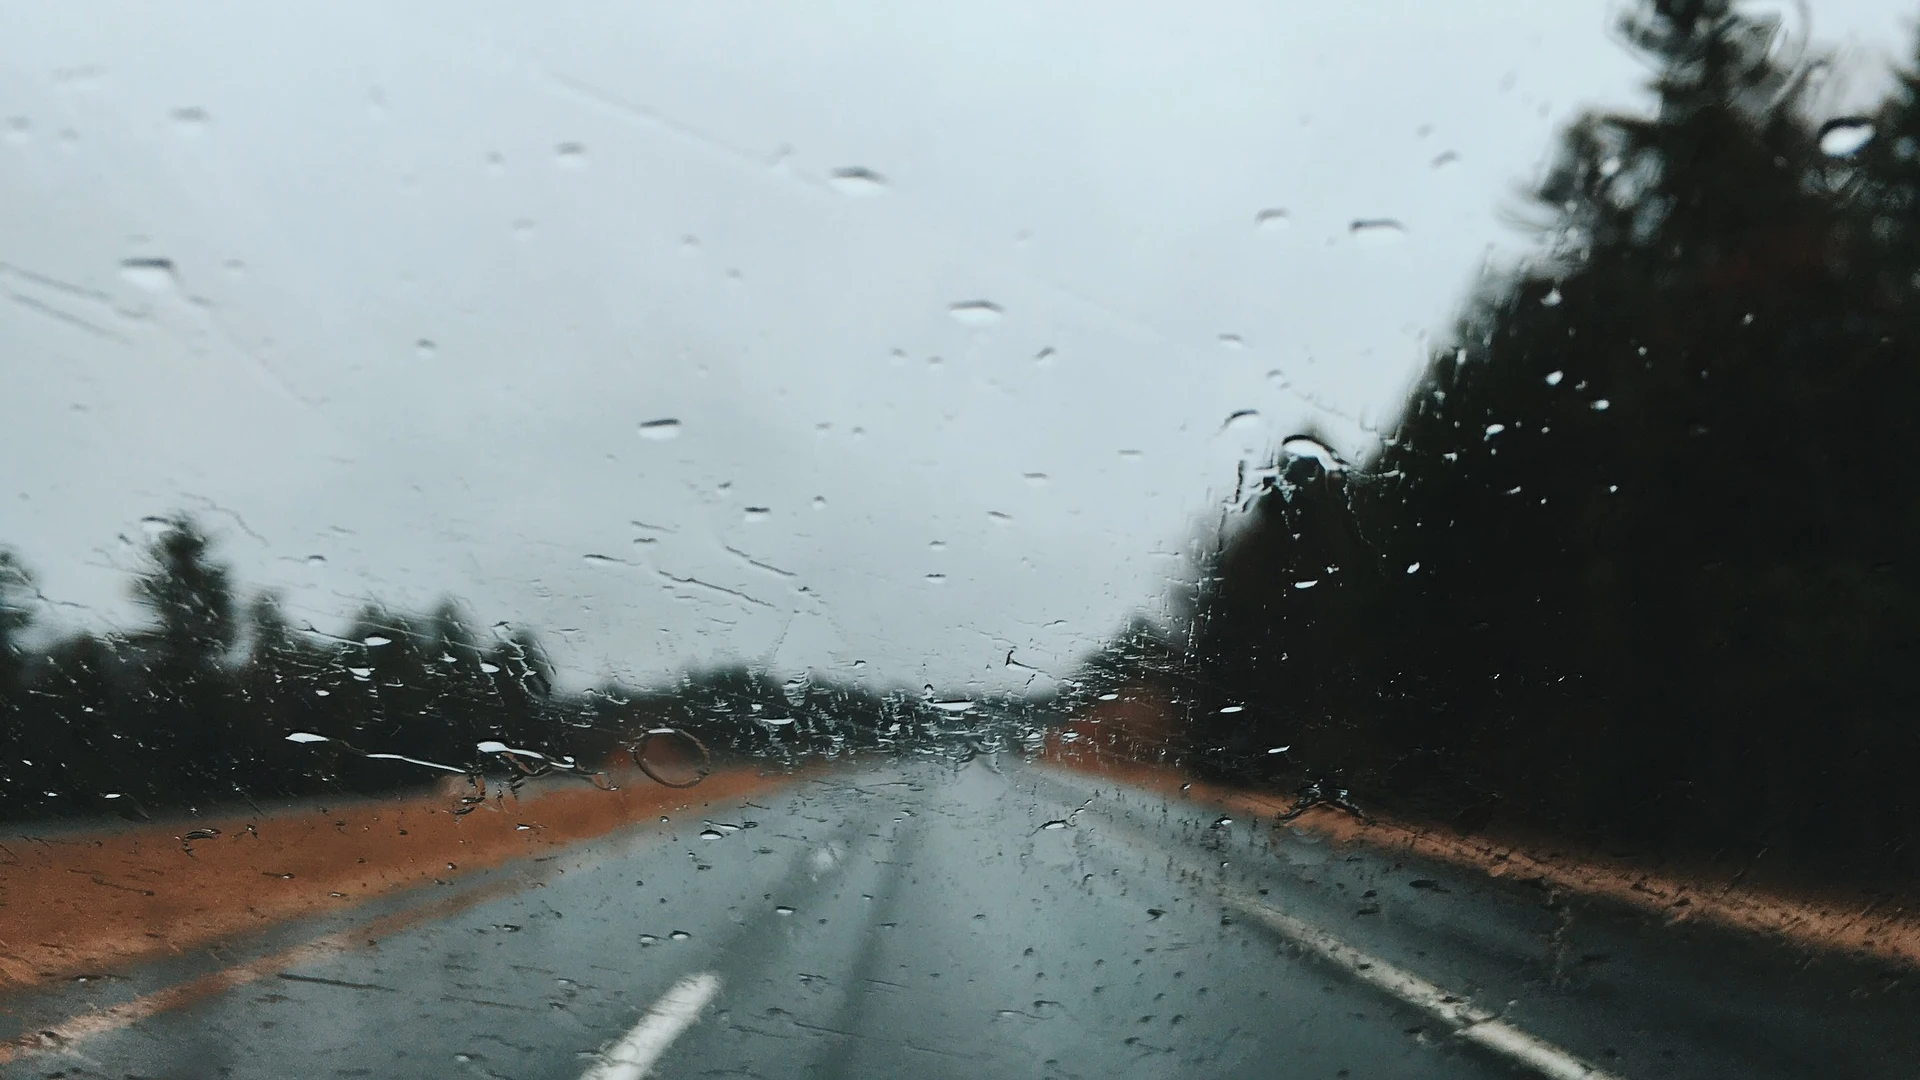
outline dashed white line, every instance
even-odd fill
[[[1226,904],[1363,983],[1388,994],[1444,1024],[1454,1035],[1551,1080],[1622,1080],[1616,1075],[1590,1064],[1558,1046],[1530,1034],[1473,1005],[1466,996],[1454,994],[1403,969],[1349,945],[1337,937],[1301,919],[1286,914],[1241,891],[1222,887],[1219,894]],[[1139,833],[1136,827],[1103,813],[1110,826],[1103,835],[1130,846],[1143,846],[1172,857],[1203,880],[1213,879],[1210,870]]]
[[[719,992],[722,982],[717,974],[708,972],[688,976],[671,986],[623,1037],[601,1053],[600,1061],[582,1075],[581,1080],[641,1080],[675,1039],[696,1021],[702,1011]]]
[[[1452,1028],[1456,1038],[1471,1042],[1553,1080],[1620,1080],[1568,1052],[1473,1006],[1469,1001],[1396,966],[1361,951],[1303,920],[1284,914],[1246,895],[1228,891],[1222,894],[1226,903],[1366,984],[1387,993]]]

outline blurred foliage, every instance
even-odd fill
[[[1920,419],[1920,75],[1906,73],[1874,114],[1815,122],[1799,72],[1776,66],[1771,27],[1714,0],[1642,4],[1622,18],[1622,37],[1657,67],[1651,116],[1593,112],[1570,126],[1524,217],[1540,225],[1543,253],[1475,294],[1373,454],[1352,467],[1290,439],[1205,566],[1176,635],[1185,644],[1174,676],[1140,674],[1179,687],[1192,764],[1215,775],[1262,783],[1336,777],[1375,800],[1475,828],[1491,821],[1648,852],[1787,861],[1813,871],[1910,878],[1920,872],[1920,725],[1912,664],[1920,634]]]
[[[37,652],[22,646],[37,596],[31,575],[9,550],[0,553],[0,818],[28,819],[116,814],[134,819],[215,805],[312,795],[375,794],[418,788],[445,774],[514,776],[513,766],[482,744],[501,744],[588,772],[631,763],[627,752],[647,730],[668,725],[695,734],[721,763],[752,757],[781,767],[856,753],[967,753],[986,739],[1005,749],[1034,722],[1035,706],[1021,699],[984,697],[963,718],[937,708],[932,691],[877,690],[800,678],[784,684],[741,664],[689,672],[667,685],[636,691],[609,684],[581,694],[555,692],[556,670],[534,634],[502,624],[483,637],[452,600],[419,617],[368,605],[338,636],[292,627],[272,592],[238,603],[230,569],[217,559],[212,540],[192,518],[159,520],[132,591],[153,618],[150,626],[115,634],[76,633]]]

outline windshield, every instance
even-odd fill
[[[1911,675],[1920,605],[1920,467],[1908,468],[1920,374],[1920,14],[1907,0],[1609,0],[1342,5],[724,4],[0,4],[0,766],[0,1074],[33,1078],[472,1077],[1911,1077],[1920,1065],[1920,730]]]

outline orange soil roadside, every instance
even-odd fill
[[[362,802],[330,810],[314,807],[260,815],[236,813],[184,822],[45,839],[15,834],[0,837],[0,992],[187,950],[287,919],[340,909],[398,889],[450,880],[469,872],[543,854],[639,822],[786,784],[792,776],[740,768],[718,771],[693,789],[668,789],[634,774],[613,791],[562,785],[489,802],[460,817],[452,813],[457,798],[426,795]],[[189,829],[218,829],[211,839],[181,840]]]
[[[1770,937],[1794,948],[1838,952],[1920,970],[1920,905],[1913,896],[1895,897],[1840,888],[1788,890],[1727,882],[1723,875],[1636,864],[1635,860],[1591,854],[1573,858],[1534,838],[1480,835],[1462,836],[1451,830],[1381,815],[1363,823],[1337,810],[1315,809],[1290,823],[1291,828],[1310,831],[1335,841],[1438,861],[1493,876],[1540,880],[1552,889],[1622,903],[1669,922],[1692,920]],[[1270,819],[1291,808],[1290,797],[1191,780],[1180,767],[1134,760],[1136,745],[1166,746],[1166,742],[1147,738],[1108,717],[1078,719],[1050,737],[1040,757],[1047,764],[1105,777],[1172,798]]]

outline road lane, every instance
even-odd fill
[[[1770,946],[1629,917],[1513,883],[1327,845],[1312,836],[1050,770],[982,759],[960,768],[927,764],[848,771],[728,809],[725,820],[682,820],[574,849],[518,888],[349,950],[310,956],[258,980],[10,1064],[8,1077],[482,1076],[573,1080],[622,1059],[621,1047],[692,979],[712,979],[698,1009],[680,1009],[670,1037],[645,1041],[654,1076],[1203,1076],[1454,1077],[1581,1075],[1569,1062],[1589,1061],[1620,1077],[1913,1076],[1920,1049],[1913,995],[1838,961],[1809,965]],[[1381,988],[1388,965],[1461,1000],[1438,1005],[1482,1019],[1466,1027],[1547,1047],[1531,1064],[1458,1035],[1462,1024],[1435,1018],[1436,1003]],[[1309,933],[1353,951],[1343,968]],[[47,1005],[15,999],[6,1012]]]

